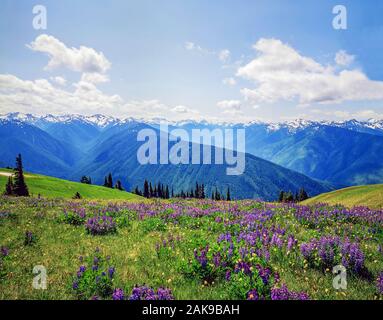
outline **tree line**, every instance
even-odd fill
[[[176,198],[180,198],[184,199],[188,198],[201,199],[206,199],[207,197],[205,191],[205,185],[197,182],[196,183],[195,187],[190,189],[186,191],[182,190],[176,193],[174,191],[173,187],[170,189],[169,185],[165,185],[161,182],[153,183],[145,179],[142,190],[137,185],[132,192],[133,193],[142,196],[146,198],[159,198],[163,199]],[[214,200],[222,200],[231,201],[230,187],[228,188],[226,193],[226,197],[222,194],[221,194],[216,187],[212,192],[211,199]]]
[[[287,192],[282,190],[283,191],[280,191],[278,198],[278,202],[283,203],[287,203],[300,202],[305,200],[309,198],[309,196],[307,192],[306,192],[304,188],[301,188],[299,191],[294,194],[290,191]]]

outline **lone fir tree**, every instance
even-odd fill
[[[28,197],[29,193],[28,188],[25,182],[25,178],[24,178],[22,161],[21,154],[19,154],[16,158],[16,165],[14,177],[13,190],[13,194],[17,196],[24,196]]]
[[[12,176],[9,176],[7,182],[5,190],[4,195],[10,196],[13,195],[13,181]]]

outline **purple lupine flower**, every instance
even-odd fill
[[[76,281],[74,281],[72,285],[72,288],[75,290],[79,289],[78,288],[78,282]]]
[[[1,246],[0,251],[0,255],[3,257],[5,257],[9,255],[9,249],[7,247],[3,246]]]
[[[231,271],[229,270],[227,270],[225,275],[225,279],[226,281],[230,281],[231,279]]]
[[[239,261],[235,266],[235,270],[234,268],[235,273],[243,272],[243,273],[247,275],[251,275],[252,273],[250,264],[247,264],[249,263],[243,261]]]
[[[308,294],[303,292],[299,292],[289,291],[286,285],[284,283],[281,288],[275,288],[271,289],[271,299],[274,300],[309,300],[309,298]]]
[[[110,267],[108,270],[108,274],[111,279],[113,278],[115,272],[115,268],[114,267]]]
[[[160,287],[157,291],[157,300],[174,300],[174,298],[170,289]]]
[[[257,290],[255,289],[251,290],[247,293],[247,300],[259,300],[259,296]]]
[[[293,235],[289,235],[288,238],[287,247],[288,251],[291,251],[296,244],[297,246],[297,242],[298,242]]]
[[[377,287],[379,294],[383,295],[383,272],[381,272],[378,277],[377,280]]]
[[[115,289],[112,295],[112,299],[115,300],[124,300],[125,298],[123,290],[119,288],[118,288],[116,289]]]
[[[259,277],[261,278],[265,286],[266,285],[267,285],[269,281],[270,275],[271,277],[271,272],[270,268],[266,267],[262,267],[262,266],[258,264],[256,267],[257,268]]]

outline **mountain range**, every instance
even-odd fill
[[[175,191],[193,186],[197,181],[205,184],[208,194],[216,187],[223,192],[228,186],[236,198],[260,198],[266,200],[274,200],[280,190],[290,190],[294,192],[303,186],[311,196],[342,186],[383,182],[383,121],[370,120],[365,122],[353,120],[342,122],[320,122],[301,120],[282,123],[271,123],[255,122],[244,124],[216,123],[187,121],[176,123],[170,123],[170,128],[182,128],[190,132],[194,128],[204,129],[225,128],[246,128],[246,170],[242,176],[226,176],[226,165],[139,165],[136,156],[139,145],[136,138],[138,130],[149,128],[158,130],[160,120],[121,119],[100,115],[89,116],[71,115],[55,116],[51,115],[41,116],[17,113],[12,113],[0,116],[0,166],[13,166],[16,153],[22,152],[26,169],[35,172],[78,181],[82,175],[90,175],[95,183],[102,184],[105,175],[112,172],[115,179],[121,179],[125,188],[129,190],[137,185],[142,186],[144,180],[148,179],[155,183],[159,181],[174,187]]]

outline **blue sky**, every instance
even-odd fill
[[[158,117],[177,119],[201,118],[236,121],[264,120],[277,121],[300,117],[314,119],[383,118],[382,93],[378,93],[383,85],[383,33],[381,16],[383,5],[382,1],[341,1],[347,9],[348,30],[334,30],[332,9],[339,1],[294,0],[290,1],[223,0],[103,1],[22,1],[2,0],[0,6],[0,113],[15,110],[34,113],[103,113],[117,116]],[[101,53],[111,66],[98,72],[109,81],[88,80],[94,78],[84,64],[88,52],[75,53],[81,46],[93,49],[91,56],[99,58]],[[32,26],[32,7],[38,4],[46,6],[48,26],[46,30],[35,30]],[[51,68],[45,68],[53,55],[62,62]],[[66,46],[68,56],[63,58],[57,48],[59,42]],[[334,61],[337,53],[344,58],[341,64]]]

